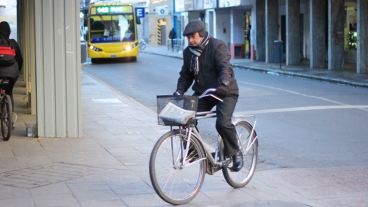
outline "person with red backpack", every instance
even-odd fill
[[[16,82],[20,74],[23,64],[23,59],[20,48],[17,42],[13,39],[9,39],[11,31],[9,24],[5,20],[0,23],[0,78],[4,78],[9,80],[9,84],[5,88],[5,93],[11,97],[13,109],[14,109],[13,89]],[[16,118],[17,117],[13,117],[14,123]]]

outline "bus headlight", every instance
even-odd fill
[[[102,51],[103,50],[92,45],[90,47],[91,50],[98,52]]]
[[[134,43],[132,44],[126,45],[125,50],[128,51],[132,51],[130,50],[134,49],[135,45]]]

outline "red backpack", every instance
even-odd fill
[[[16,52],[14,48],[12,47],[11,42],[10,40],[6,39],[0,39],[0,67],[3,66],[8,66],[12,65],[17,62],[16,59]]]

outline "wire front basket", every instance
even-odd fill
[[[189,118],[193,118],[197,109],[198,101],[198,96],[184,96],[178,97],[170,95],[157,95],[157,104],[158,124],[161,125],[172,126],[176,126],[185,125]]]

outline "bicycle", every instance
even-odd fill
[[[224,158],[223,149],[223,143],[221,137],[218,135],[215,149],[205,142],[201,136],[196,126],[197,120],[212,118],[216,117],[216,111],[196,112],[197,103],[199,98],[210,96],[223,101],[211,93],[216,89],[209,89],[199,97],[191,96],[185,96],[178,98],[171,96],[157,96],[158,121],[160,125],[170,126],[170,130],[159,138],[153,148],[150,156],[149,169],[150,179],[155,192],[166,202],[176,205],[185,204],[191,201],[199,192],[204,180],[205,174],[213,175],[217,171],[222,170],[223,175],[227,183],[234,188],[241,188],[248,184],[254,174],[258,157],[258,140],[255,128],[256,121],[253,115],[254,120],[253,125],[242,116],[238,117],[234,117],[233,122],[236,128],[240,148],[243,154],[243,166],[241,170],[237,172],[231,171],[229,165],[231,160]]]
[[[1,131],[3,139],[3,140],[7,141],[10,139],[12,128],[12,106],[11,97],[5,93],[5,86],[9,84],[9,80],[8,79],[0,78],[0,119]]]
[[[145,50],[146,48],[146,43],[144,39],[140,39],[138,45],[139,45],[139,49],[141,50]]]

